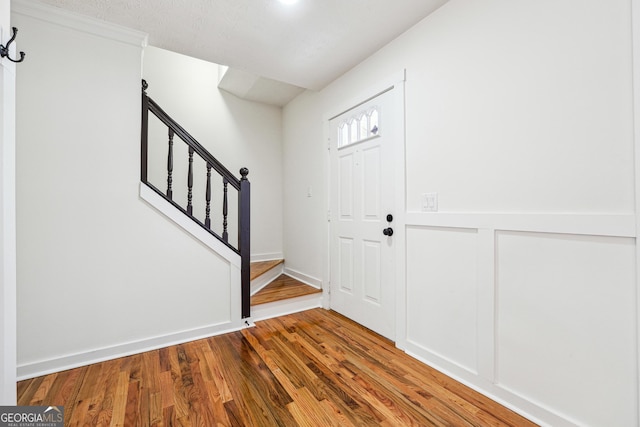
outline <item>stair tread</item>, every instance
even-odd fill
[[[250,280],[253,280],[258,277],[270,270],[283,263],[284,263],[284,259],[280,259],[274,260],[255,262],[251,262],[251,267]]]
[[[253,306],[281,300],[303,296],[321,292],[322,290],[301,282],[294,278],[283,274],[257,293],[251,298],[251,305]]]

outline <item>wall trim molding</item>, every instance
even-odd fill
[[[284,259],[284,256],[282,252],[275,252],[271,253],[251,254],[251,262],[255,262],[268,261],[275,260]]]
[[[142,32],[94,18],[71,12],[47,4],[23,0],[12,0],[11,5],[12,12],[27,16],[75,30],[142,48],[146,47],[148,43],[148,35]]]
[[[635,217],[636,232],[635,236],[636,242],[636,341],[636,398],[640,398],[640,274],[638,274],[640,267],[640,250],[638,250],[638,243],[640,240],[640,116],[640,8],[640,0],[631,0],[631,11],[632,51],[633,120],[634,155]],[[640,403],[636,403],[636,419],[640,421]]]
[[[550,233],[626,237],[636,237],[636,215],[631,213],[625,214],[539,213],[489,213],[475,212],[461,213],[439,212],[428,213],[418,212],[407,212],[406,217],[406,226],[422,226],[463,228]]]
[[[322,289],[322,280],[290,268],[286,267],[284,269],[284,274],[293,278],[310,286],[314,287],[318,289]]]
[[[16,227],[16,121],[15,113],[16,99],[16,65],[5,58],[0,60],[0,405],[16,405],[17,319],[16,292],[17,292]],[[4,46],[10,37],[10,22],[9,3],[3,2],[0,8],[0,34]],[[12,45],[12,56],[15,56],[15,45]]]

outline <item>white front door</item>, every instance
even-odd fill
[[[392,219],[394,204],[394,142],[394,116],[391,112],[393,96],[390,90],[331,120],[330,161],[331,168],[330,211],[330,308],[390,339],[395,339],[395,309],[394,238],[390,231],[395,226]]]

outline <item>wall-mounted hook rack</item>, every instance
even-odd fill
[[[9,57],[9,49],[11,44],[15,39],[18,31],[16,27],[12,27],[12,36],[9,41],[8,41],[6,46],[4,46],[0,44],[0,57],[4,58],[5,57],[12,62],[17,63],[24,61],[25,53],[21,51],[19,54],[20,55],[20,59],[16,60]]]

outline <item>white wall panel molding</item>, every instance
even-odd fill
[[[491,213],[477,212],[461,213],[439,212],[435,213],[410,212],[406,213],[406,225],[423,226],[467,228],[554,233],[579,234],[601,236],[636,237],[636,216],[632,214],[600,214],[562,213],[558,214],[548,213]]]
[[[22,0],[12,0],[11,8],[13,13],[17,13],[51,23],[101,37],[122,42],[143,48],[147,46],[148,37],[146,33],[130,29],[122,26],[86,16],[67,11],[60,8],[37,2]]]
[[[640,397],[640,285],[640,251],[637,247],[637,243],[640,238],[638,231],[640,228],[640,0],[631,0],[632,23],[633,83],[634,139],[635,203],[636,235],[636,262],[635,266],[636,276],[636,338],[637,342],[636,353],[637,368],[636,387],[636,395]],[[640,401],[637,404],[637,420],[640,420]]]
[[[547,231],[508,231],[485,228],[459,227],[471,224],[472,218],[444,222],[447,226],[407,225],[407,335],[404,350],[427,363],[501,402],[542,425],[564,426],[600,425],[603,421],[600,409],[584,410],[584,402],[591,401],[590,408],[609,404],[606,413],[616,413],[616,423],[622,426],[635,421],[636,371],[636,322],[637,310],[634,269],[636,252],[634,238],[595,234],[606,227],[576,228],[571,229],[594,234],[576,234],[556,231],[570,227],[549,227],[547,222],[534,227],[514,221],[506,223],[503,215],[496,215],[490,223],[485,216],[477,224],[505,227],[510,224],[527,229],[542,229]],[[607,394],[615,393],[616,398],[597,397],[598,391],[585,392],[584,373],[596,364],[613,368],[594,374],[599,384],[609,384]],[[466,321],[456,311],[461,307],[473,317]],[[555,372],[552,376],[531,374],[533,372]],[[441,312],[439,306],[448,307]]]
[[[407,283],[413,284],[406,289],[406,342],[408,346],[420,348],[432,355],[473,373],[478,373],[478,305],[478,233],[477,229],[420,227],[407,229],[406,237],[407,247]]]
[[[496,356],[495,349],[495,320],[496,250],[495,231],[490,229],[478,229],[477,250],[477,344],[477,368],[479,376],[493,382],[495,381]]]
[[[16,64],[2,58],[0,62],[0,405],[16,405],[16,335],[17,325],[16,302],[16,192],[16,143],[15,138]],[[5,46],[10,38],[10,1],[2,0],[0,4],[0,42]],[[15,57],[15,44],[12,48],[11,57]]]
[[[636,346],[635,257],[635,241],[631,238],[520,232],[498,232],[496,236],[496,337],[495,341],[496,383],[499,387],[551,411],[578,420],[579,425],[635,425],[637,399],[635,379],[637,372],[635,353]],[[533,372],[554,372],[543,377],[530,374]],[[606,370],[592,367],[607,366]],[[589,384],[599,384],[595,389]],[[587,381],[584,373],[589,372]]]

